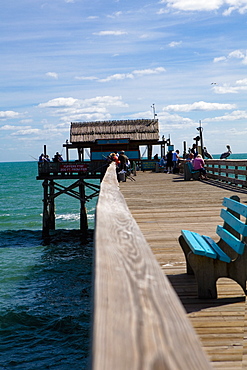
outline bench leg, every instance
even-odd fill
[[[190,247],[189,247],[184,238],[183,235],[180,235],[179,240],[180,245],[183,250],[185,256],[186,262],[186,267],[188,276],[189,275],[194,275],[194,273],[193,269],[192,269],[187,257],[188,255],[191,251]]]
[[[192,178],[195,180],[199,180],[200,176],[200,174],[201,173],[197,172],[192,174]]]
[[[197,283],[198,291],[198,298],[203,299],[217,299],[217,288],[216,283],[218,276],[215,275],[215,264],[216,260],[203,256],[196,255],[191,251],[188,256],[188,260],[194,271]]]
[[[247,295],[246,284],[247,273],[246,268],[246,252],[244,252],[244,255],[238,256],[236,260],[228,264],[227,265],[227,276],[239,284],[243,290],[245,294],[246,295]]]

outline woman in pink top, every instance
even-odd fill
[[[194,170],[199,170],[200,172],[200,178],[203,179],[207,179],[206,172],[205,167],[204,169],[205,164],[203,159],[201,155],[199,153],[193,160],[192,162]]]

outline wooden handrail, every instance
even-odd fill
[[[193,370],[211,369],[211,366],[202,349],[198,338],[195,333],[177,296],[160,267],[144,237],[128,208],[117,183],[115,163],[111,163],[102,182],[96,212],[94,283],[94,308],[92,337],[91,360],[90,368],[94,370],[136,370],[151,369]]]

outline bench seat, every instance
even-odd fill
[[[214,259],[218,259],[227,263],[231,262],[231,260],[229,256],[225,253],[222,250],[216,243],[213,239],[207,236],[203,235],[187,230],[182,230],[181,232],[186,241],[193,252],[195,254],[209,257]]]

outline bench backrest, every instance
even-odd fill
[[[224,198],[222,205],[228,208],[226,209],[222,209],[220,215],[224,222],[224,226],[217,226],[216,232],[225,243],[232,248],[235,252],[239,254],[243,254],[244,250],[245,244],[244,240],[247,235],[247,206],[239,202],[239,197],[235,196],[229,198]],[[245,218],[244,222],[240,221],[240,216],[243,216]]]
[[[188,169],[189,167],[190,172],[193,172],[194,170],[194,169],[191,162],[189,160],[187,163]]]

